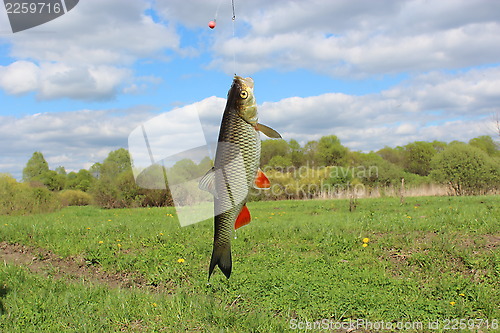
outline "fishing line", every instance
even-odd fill
[[[214,17],[214,22],[216,22],[218,15],[219,9],[221,5],[223,0],[220,0],[217,7]]]
[[[232,48],[233,58],[233,70],[235,74],[233,75],[236,75],[236,44],[235,46],[236,32],[235,21],[236,17],[235,12],[235,5],[234,0],[231,0],[232,18],[232,40],[233,44]],[[210,29],[214,29],[216,26],[216,22],[218,17],[218,13],[223,0],[220,0],[218,4],[215,12],[214,19],[208,23],[208,25]]]
[[[235,20],[236,18],[235,13],[235,9],[234,0],[231,0],[232,8],[232,16],[233,34],[233,69],[235,77],[236,75],[236,47],[234,42],[235,38]]]

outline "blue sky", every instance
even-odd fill
[[[369,151],[419,140],[466,141],[481,135],[496,135],[493,120],[500,111],[500,4],[493,1],[447,1],[429,2],[413,0],[389,1],[285,1],[236,1],[236,19],[233,26],[230,0],[156,1],[82,0],[75,8],[60,18],[35,28],[12,34],[5,9],[0,7],[0,172],[10,173],[19,178],[24,165],[34,151],[42,151],[52,168],[62,165],[71,171],[89,167],[92,163],[103,160],[111,150],[127,146],[127,136],[141,123],[176,108],[197,105],[216,128],[235,69],[238,75],[253,77],[261,121],[278,130],[286,140],[295,139],[302,143],[335,133],[351,150]],[[213,31],[206,26],[218,8],[217,26]]]

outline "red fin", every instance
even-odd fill
[[[268,189],[271,187],[269,179],[267,177],[262,170],[259,169],[257,172],[254,182],[256,188],[264,189]]]
[[[250,213],[246,205],[244,205],[237,218],[235,224],[235,230],[250,223],[251,219]]]

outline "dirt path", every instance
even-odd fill
[[[76,282],[87,282],[104,284],[112,288],[130,288],[135,287],[142,288],[146,286],[145,281],[139,277],[135,277],[130,274],[122,273],[111,273],[103,271],[98,267],[87,264],[85,260],[81,257],[71,257],[63,258],[47,250],[33,248],[18,244],[10,244],[6,242],[0,242],[0,262],[26,267],[34,273],[57,279],[63,279]]]

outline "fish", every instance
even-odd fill
[[[209,280],[217,265],[228,280],[232,272],[231,239],[232,231],[250,223],[251,219],[250,213],[246,205],[251,187],[260,188],[270,188],[270,182],[266,175],[259,169],[261,150],[260,132],[271,138],[281,138],[280,134],[273,129],[258,122],[258,115],[256,101],[254,94],[254,80],[249,77],[245,78],[235,75],[228,96],[220,127],[214,165],[200,181],[199,188],[209,192],[214,196],[214,230],[213,249],[209,267]]]

